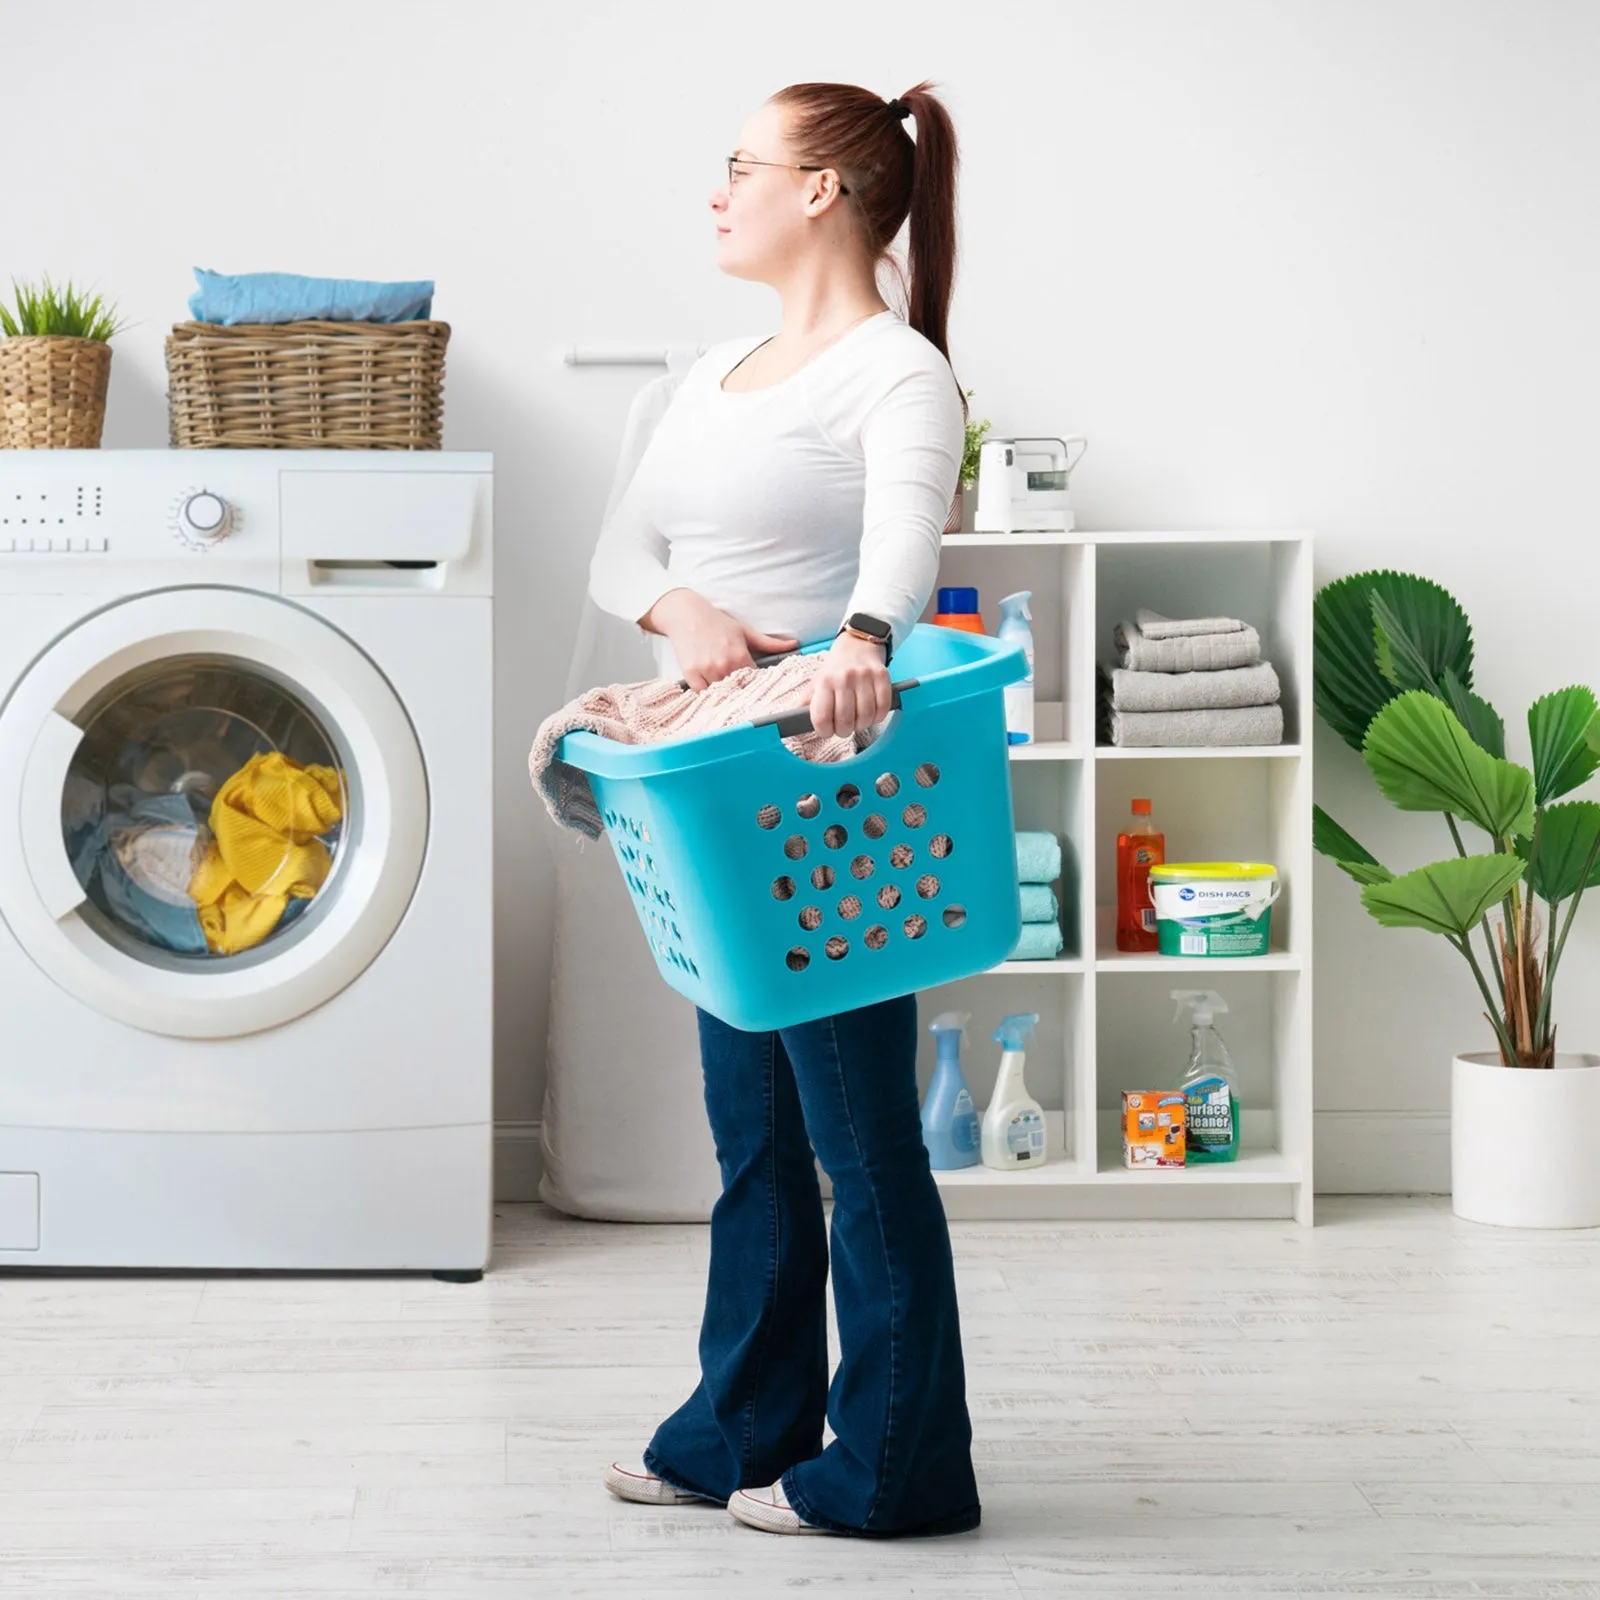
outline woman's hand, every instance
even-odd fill
[[[646,628],[668,638],[683,677],[691,689],[701,691],[738,669],[754,665],[753,656],[790,652],[799,647],[798,638],[765,634],[726,614],[690,588],[677,588],[660,597],[641,621]]]
[[[848,735],[884,720],[893,708],[891,682],[881,645],[846,633],[836,639],[809,685],[806,698],[815,730],[823,736]]]

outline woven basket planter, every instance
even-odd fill
[[[382,449],[417,450],[441,448],[444,360],[450,325],[435,320],[394,323],[304,321],[273,325],[178,323],[166,342],[171,444],[178,448]]]
[[[76,337],[27,335],[0,338],[0,448],[98,448],[101,442],[111,355],[110,345],[102,341]]]

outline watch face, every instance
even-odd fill
[[[881,620],[866,614],[858,613],[851,616],[849,620],[851,627],[867,632],[880,639],[886,638],[890,632],[888,624]]]

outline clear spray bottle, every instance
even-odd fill
[[[1215,1016],[1228,1010],[1225,1000],[1213,990],[1174,990],[1170,993],[1177,1004],[1175,1020],[1181,1020],[1186,1007],[1191,1010],[1191,1054],[1181,1085],[1185,1100],[1186,1142],[1186,1164],[1195,1165],[1235,1161],[1238,1155],[1240,1117],[1237,1072],[1215,1023]]]
[[[1017,645],[1023,650],[1027,666],[1026,676],[1018,682],[1007,684],[1004,689],[1004,708],[1008,744],[1032,743],[1035,737],[1034,676],[1035,651],[1031,623],[1031,591],[1021,591],[1002,598],[999,604],[1002,618],[996,632],[999,639]]]

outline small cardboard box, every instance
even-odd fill
[[[1124,1165],[1134,1169],[1182,1167],[1185,1163],[1186,1145],[1185,1099],[1180,1091],[1125,1091],[1122,1095]]]

